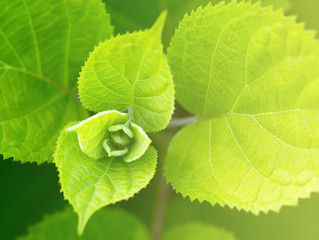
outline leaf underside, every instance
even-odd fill
[[[119,35],[104,42],[94,49],[82,70],[79,80],[79,92],[81,100],[84,106],[89,109],[96,112],[115,109],[120,111],[131,108],[133,113],[133,122],[140,126],[147,132],[152,132],[164,129],[168,124],[173,112],[174,106],[174,91],[172,78],[163,49],[161,42],[161,35],[166,15],[164,12],[159,18],[152,28],[147,30]]]
[[[208,5],[205,9],[200,8],[182,21],[169,49],[169,59],[176,84],[177,99],[189,112],[206,118],[181,130],[172,141],[168,151],[165,169],[166,178],[178,192],[193,199],[205,200],[213,204],[227,205],[256,213],[272,210],[277,211],[284,205],[295,205],[300,197],[309,197],[310,193],[319,190],[319,82],[318,42],[314,38],[314,33],[303,29],[303,25],[295,23],[295,18],[283,16],[282,11],[274,12],[269,8],[261,8],[259,4],[241,3],[233,2],[227,5],[221,4],[214,7]]]
[[[22,162],[34,162],[41,163],[52,160],[52,156],[58,133],[68,120],[76,120],[84,118],[88,115],[75,98],[75,85],[80,67],[90,51],[97,42],[111,36],[112,30],[109,17],[106,13],[103,4],[98,0],[65,1],[61,0],[14,0],[0,2],[0,128],[0,151],[6,159],[11,157]]]
[[[27,235],[19,237],[18,240],[55,240],[59,239],[76,240],[80,239],[85,240],[101,240],[110,239],[133,240],[149,240],[149,234],[143,224],[137,219],[135,217],[124,211],[119,209],[104,209],[98,212],[92,219],[82,237],[79,237],[76,232],[76,215],[71,208],[66,208],[65,210],[45,217],[44,220],[30,227]]]
[[[83,231],[87,222],[94,212],[104,206],[115,203],[119,201],[128,199],[147,185],[152,178],[155,172],[157,160],[157,152],[151,145],[140,158],[132,162],[127,163],[120,157],[104,158],[97,160],[92,159],[82,151],[79,145],[76,132],[69,132],[65,130],[60,135],[55,155],[54,156],[54,161],[57,166],[63,193],[65,197],[70,203],[79,216],[78,231],[80,235]]]

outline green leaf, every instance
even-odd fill
[[[185,13],[189,13],[194,9],[196,9],[201,6],[205,6],[209,3],[215,6],[221,2],[229,3],[233,0],[176,0],[171,0],[167,2],[167,6],[162,6],[165,7],[169,10],[168,20],[167,21],[168,23],[166,28],[164,31],[168,36],[170,41],[174,33],[175,28],[178,27],[178,24],[185,14]],[[253,3],[260,2],[264,6],[273,5],[274,9],[278,9],[283,8],[286,12],[290,7],[290,0],[238,0],[238,2],[244,1],[248,2],[249,1]]]
[[[129,117],[128,114],[121,113],[113,110],[114,111],[107,111],[101,112],[81,122],[66,129],[69,132],[75,131],[78,136],[78,142],[82,151],[92,159],[97,159],[115,156],[120,156],[126,162],[130,162],[138,159],[144,154],[151,142],[151,141],[141,127],[129,121]]]
[[[140,126],[147,132],[161,130],[167,126],[172,116],[174,106],[174,92],[172,78],[161,44],[161,34],[166,16],[164,12],[158,19],[151,29],[117,36],[100,44],[91,54],[82,70],[79,80],[79,91],[81,100],[84,106],[89,109],[97,112],[107,110],[121,110],[128,109],[132,110],[133,121]]]
[[[98,0],[67,1],[59,0],[13,0],[13,1],[0,1],[0,99],[1,103],[0,110],[0,152],[7,158],[13,157],[24,162],[35,162],[40,163],[51,160],[58,133],[68,120],[75,120],[84,118],[88,115],[75,98],[75,85],[81,65],[94,45],[100,40],[110,36],[112,32],[109,16],[105,12],[104,5]]]
[[[175,35],[169,50],[169,61],[175,78],[177,99],[189,112],[201,116],[214,116],[233,112],[238,97],[242,97],[241,92],[261,82],[276,71],[284,72],[284,69],[280,70],[278,68],[283,67],[289,62],[295,63],[300,57],[311,58],[318,52],[318,47],[313,38],[313,32],[305,32],[302,25],[295,24],[295,19],[283,17],[281,11],[272,12],[270,8],[261,9],[259,4],[251,5],[247,3],[237,3],[233,2],[225,6],[223,2],[214,7],[208,5],[205,9],[200,8],[190,16],[186,15]],[[258,20],[253,18],[259,14]],[[208,24],[202,24],[203,20]]]
[[[55,240],[59,239],[74,240],[80,239],[87,240],[101,240],[110,239],[133,240],[149,240],[149,234],[145,226],[136,218],[132,215],[120,209],[103,209],[96,214],[92,219],[82,237],[79,237],[76,232],[76,216],[70,207],[64,210],[45,217],[44,220],[30,227],[27,235],[17,238],[20,240]]]
[[[130,162],[125,162],[121,156],[117,157],[107,157],[96,160],[91,158],[81,150],[76,131],[69,131],[71,127],[67,127],[62,133],[59,138],[54,160],[60,174],[60,181],[65,198],[69,201],[79,216],[78,231],[80,235],[83,231],[87,222],[93,213],[102,207],[131,197],[147,185],[154,175],[157,161],[157,151],[150,145],[145,153],[137,160]],[[91,128],[95,132],[95,125]],[[135,128],[131,128],[134,133]]]
[[[130,126],[134,136],[132,143],[129,145],[128,150],[128,154],[124,155],[123,158],[123,159],[125,162],[129,162],[134,161],[144,154],[151,142],[151,141],[147,135],[145,133],[141,127],[133,123],[130,123]]]
[[[67,131],[75,131],[78,135],[79,144],[83,152],[93,159],[98,159],[108,156],[103,147],[103,141],[109,136],[108,128],[114,125],[121,124],[125,124],[129,118],[127,114],[123,114],[119,112],[115,111],[109,111],[105,112],[102,112],[91,117],[71,127],[67,128]]]
[[[197,223],[193,222],[195,223],[189,223],[173,227],[166,232],[165,232],[163,238],[162,236],[162,240],[195,240],[193,239],[200,240],[235,240],[235,238],[231,233],[224,231],[226,230],[219,229],[213,226],[201,223]]]
[[[221,4],[213,8],[209,5],[184,19],[173,41],[170,52],[170,60],[173,65],[173,73],[176,77],[177,99],[191,112],[207,118],[185,128],[177,134],[171,144],[166,161],[166,178],[178,192],[193,199],[235,207],[256,213],[272,210],[277,211],[284,205],[295,205],[300,197],[308,197],[312,191],[319,191],[319,81],[318,42],[313,39],[314,32],[305,31],[302,25],[296,24],[294,18],[284,17],[281,12],[273,12],[268,8],[262,8],[258,5],[232,3],[228,5]],[[201,25],[202,21],[212,25]]]

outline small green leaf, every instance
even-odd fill
[[[145,226],[136,218],[127,212],[120,209],[103,209],[96,214],[92,218],[85,231],[83,236],[79,237],[76,232],[76,215],[71,208],[66,208],[65,210],[45,217],[44,220],[32,226],[28,230],[28,234],[17,239],[22,240],[56,240],[60,239],[67,240],[104,240],[109,239],[116,240],[114,239],[127,240],[149,240],[149,234]]]
[[[262,8],[258,5],[233,2],[227,5],[221,4],[214,7],[209,5],[185,17],[172,43],[169,56],[176,82],[178,100],[191,112],[207,118],[181,130],[172,141],[168,151],[165,174],[166,178],[178,192],[193,199],[205,200],[213,204],[227,205],[256,213],[273,210],[278,212],[282,205],[296,205],[298,198],[309,197],[310,193],[319,190],[319,63],[319,48],[318,41],[314,40],[314,33],[303,29],[303,25],[295,23],[295,19],[282,16],[281,12],[272,12],[271,8]]]
[[[81,149],[76,131],[72,130],[80,129],[84,133],[85,128],[88,133],[97,133],[96,138],[92,135],[88,135],[89,141],[97,141],[99,146],[103,148],[100,144],[102,134],[95,129],[104,129],[97,124],[102,124],[108,123],[106,117],[114,118],[115,111],[108,111],[97,115],[99,117],[90,117],[94,124],[90,125],[88,120],[83,124],[76,124],[80,128],[68,127],[62,131],[58,141],[54,162],[56,163],[59,173],[62,190],[66,199],[69,201],[79,216],[78,233],[82,233],[87,222],[93,213],[102,207],[131,197],[147,185],[154,175],[157,161],[157,154],[155,149],[151,146],[148,137],[147,146],[145,151],[145,140],[139,135],[143,135],[137,127],[131,123],[131,129],[134,134],[133,141],[128,147],[128,155],[108,157],[106,153],[104,158],[96,159],[90,157]],[[134,146],[139,150],[130,149],[130,146]],[[118,113],[117,115],[120,119],[124,116]],[[95,146],[92,142],[86,146]],[[135,141],[142,146],[135,146]],[[131,160],[138,155],[138,159]],[[131,156],[130,150],[133,152]]]
[[[129,118],[127,114],[123,114],[119,112],[115,111],[105,111],[107,112],[102,112],[95,115],[75,125],[68,128],[67,127],[67,131],[74,131],[78,134],[79,144],[83,152],[93,159],[99,159],[107,156],[107,155],[103,147],[103,141],[109,137],[109,133],[108,128],[114,125],[121,124],[125,124]]]
[[[201,223],[189,223],[181,225],[172,228],[165,232],[163,237],[160,239],[165,240],[218,240],[235,240],[236,238],[230,233],[224,230],[216,228],[216,227],[209,225]]]
[[[67,128],[66,131],[70,132],[75,131],[78,135],[79,145],[82,151],[92,159],[98,159],[115,156],[121,157],[126,162],[130,162],[135,160],[142,156],[150,145],[151,141],[141,127],[129,121],[129,115],[115,111],[104,111],[93,116],[77,124]]]
[[[129,145],[128,154],[127,154],[123,156],[123,160],[126,162],[130,162],[135,160],[137,159],[144,154],[151,142],[151,141],[147,135],[145,133],[142,128],[137,125],[133,123],[130,123],[131,130],[133,131],[134,135],[134,137],[132,143]]]
[[[117,157],[122,156],[128,153],[128,148],[125,146],[121,146],[120,148],[112,143],[110,139],[105,139],[103,143],[103,147],[105,150],[109,158],[110,157]]]
[[[0,1],[0,126],[0,153],[7,158],[11,157],[22,162],[33,162],[42,163],[46,161],[51,161],[58,133],[68,121],[82,119],[87,117],[87,113],[80,105],[75,96],[75,87],[80,67],[88,54],[99,41],[111,36],[112,32],[109,15],[105,13],[104,5],[98,0],[83,0],[79,1],[67,0],[11,0],[9,1]]]
[[[167,126],[172,116],[174,106],[174,93],[172,77],[168,66],[166,57],[163,52],[163,48],[161,44],[161,35],[166,15],[164,12],[158,19],[151,29],[117,36],[100,44],[91,54],[82,70],[79,80],[79,91],[81,100],[84,106],[89,109],[96,112],[115,109],[120,111],[130,108],[133,113],[133,121],[142,127],[146,132],[162,130]]]

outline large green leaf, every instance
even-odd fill
[[[62,132],[59,138],[54,161],[58,168],[63,193],[65,197],[71,204],[79,216],[78,231],[80,235],[83,231],[87,222],[94,212],[104,206],[118,202],[129,198],[146,186],[154,175],[157,161],[157,151],[150,145],[145,153],[137,160],[130,162],[125,162],[122,156],[116,157],[106,157],[98,159],[91,158],[81,149],[78,137],[76,131],[70,131],[70,127],[66,127]],[[91,127],[96,127],[91,124],[87,130],[89,132]]]
[[[86,112],[80,105],[75,97],[75,85],[81,65],[94,45],[112,34],[109,16],[105,13],[104,5],[98,0],[83,0],[79,1],[67,0],[13,0],[0,2],[0,110],[0,152],[7,158],[13,157],[17,160],[41,163],[52,159],[52,155],[58,132],[67,121],[79,119],[87,116]]]
[[[318,54],[318,44],[313,40],[314,32],[304,32],[302,24],[297,25],[294,18],[285,18],[280,11],[272,13],[271,8],[260,9],[260,4],[252,5],[232,2],[226,6],[222,3],[214,7],[208,5],[205,9],[200,8],[190,16],[186,15],[175,35],[169,50],[169,59],[175,79],[178,100],[189,112],[202,116],[213,116],[235,112],[244,99],[248,97],[255,98],[253,91],[270,78],[269,82],[273,80],[268,88],[264,89],[265,94],[257,94],[264,96],[268,93],[272,93],[275,98],[274,88],[285,89],[289,87],[280,83],[278,80],[293,71],[301,73],[302,69],[301,64],[305,65],[312,70],[312,74],[316,74],[315,69],[308,64],[316,64],[313,58]],[[298,90],[294,92],[295,88],[291,87],[290,92],[281,97],[290,100],[289,94],[298,94]],[[288,84],[296,86],[299,79],[297,74]],[[282,103],[279,107],[283,110],[289,107],[286,103]],[[310,80],[304,82],[304,86],[316,76],[309,76]],[[258,101],[252,101],[257,105],[266,106]],[[266,111],[261,109],[253,109],[258,113]],[[292,64],[299,66],[289,71]],[[272,105],[280,104],[273,98]],[[302,84],[299,88],[299,94],[302,89]],[[258,19],[254,18],[259,15]],[[244,107],[248,108],[245,103]]]
[[[176,226],[170,229],[166,232],[164,234],[162,238],[162,240],[195,240],[193,239],[200,240],[235,240],[235,237],[230,233],[224,230],[216,228],[216,227],[210,225],[194,222],[196,223],[189,223],[181,225]]]
[[[27,235],[17,238],[20,240],[55,240],[59,239],[68,240],[76,240],[80,239],[85,240],[104,240],[108,239],[135,240],[149,240],[149,233],[143,224],[136,218],[130,214],[120,209],[103,209],[93,217],[82,237],[79,237],[76,232],[76,216],[70,207],[65,209],[66,210],[45,217],[44,220],[30,227]]]
[[[313,39],[314,32],[304,31],[303,26],[296,24],[294,18],[283,17],[281,12],[273,12],[268,8],[262,8],[258,5],[232,3],[228,5],[221,4],[214,7],[209,6],[185,17],[172,43],[169,56],[174,76],[176,76],[177,97],[181,104],[191,112],[207,118],[181,130],[172,141],[166,161],[166,177],[176,190],[193,199],[206,200],[213,204],[218,203],[257,213],[272,210],[278,211],[282,205],[295,205],[299,197],[308,197],[312,191],[319,191],[319,80],[318,42]]]
[[[209,3],[216,5],[222,2],[230,3],[233,0],[171,0],[167,2],[167,5],[163,4],[162,3],[162,7],[169,9],[168,21],[167,19],[168,24],[164,32],[170,40],[174,33],[175,28],[177,27],[179,22],[183,17],[186,13],[190,13],[194,9],[198,8],[200,6],[205,6]],[[278,9],[283,8],[286,12],[290,8],[290,4],[289,0],[238,0],[238,2],[243,1],[249,1],[253,3],[260,2],[264,6],[273,5],[274,9]]]
[[[96,112],[115,109],[120,110],[128,109],[132,110],[132,117],[134,122],[139,125],[146,131],[157,131],[161,130],[167,126],[172,116],[174,105],[174,93],[172,77],[167,62],[166,56],[163,54],[161,42],[161,35],[166,16],[164,12],[151,29],[117,36],[100,44],[91,54],[80,74],[79,85],[79,91],[81,100],[84,106],[89,109]]]

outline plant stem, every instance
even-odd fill
[[[130,107],[127,109],[130,121],[133,121],[133,109]]]
[[[194,123],[200,119],[196,116],[190,116],[192,117],[177,118],[173,118],[170,123],[168,127],[170,128],[181,127]]]
[[[160,239],[164,225],[169,203],[171,193],[172,193],[170,186],[166,182],[164,176],[164,160],[168,146],[174,134],[174,129],[168,129],[162,133],[156,134],[156,137],[153,137],[153,144],[156,145],[159,151],[159,155],[158,168],[156,176],[157,187],[157,191],[153,214],[151,226],[151,230],[152,240],[156,240]]]
[[[168,208],[171,191],[170,187],[166,183],[163,172],[164,165],[164,161],[159,161],[158,169],[160,178],[158,184],[158,191],[156,201],[153,218],[151,228],[152,240],[159,240],[163,229],[164,222]],[[199,120],[198,116],[190,116],[192,117],[178,118],[174,118],[171,122],[168,127],[171,128],[175,128],[182,127],[189,124],[193,123]],[[173,135],[168,137],[165,142],[170,142]],[[165,146],[166,150],[168,146]]]
[[[153,222],[151,227],[152,239],[152,240],[156,240],[160,239],[166,214],[168,206],[170,194],[171,192],[169,187],[166,183],[164,176],[162,176],[159,183],[159,191],[158,196],[156,201],[157,201],[154,213]]]

